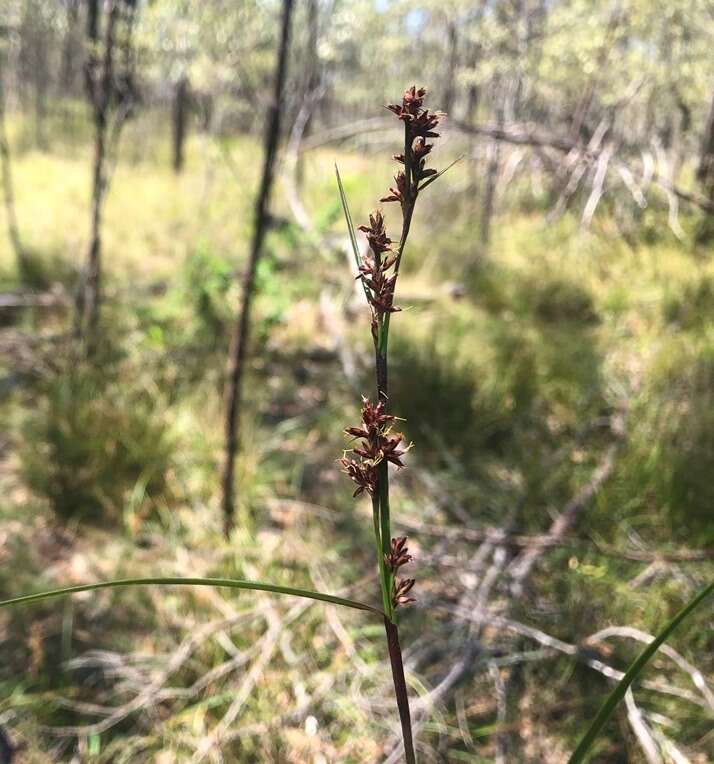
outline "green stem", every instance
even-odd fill
[[[391,546],[391,528],[390,513],[389,482],[388,465],[386,461],[382,461],[379,466],[379,476],[378,480],[379,492],[380,514],[380,528],[382,543],[382,551],[383,555],[389,554]]]
[[[379,574],[381,592],[384,611],[388,619],[392,620],[393,614],[391,600],[391,575],[385,564],[384,549],[382,541],[382,532],[380,506],[380,500],[379,496],[373,496],[372,500],[373,512],[373,519]]]
[[[416,758],[413,741],[408,694],[405,677],[397,624],[386,618],[384,620],[387,643],[391,666],[396,698],[399,712],[403,739],[405,759],[406,764],[416,764]]]

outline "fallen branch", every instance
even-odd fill
[[[709,548],[694,550],[655,550],[651,551],[619,548],[615,546],[603,543],[587,536],[565,535],[558,537],[550,533],[530,535],[504,532],[498,528],[490,527],[481,529],[443,526],[416,522],[397,516],[394,522],[403,529],[420,533],[424,536],[434,536],[446,539],[461,540],[469,542],[499,541],[513,548],[546,550],[556,548],[567,548],[581,546],[588,546],[604,556],[636,562],[663,562],[667,563],[688,562],[704,562],[714,559],[714,548]],[[450,565],[449,559],[440,558],[437,562],[441,564]],[[453,564],[463,566],[463,561],[454,560]]]
[[[534,148],[549,148],[565,154],[576,152],[578,160],[591,164],[597,163],[603,151],[591,150],[587,147],[579,144],[566,137],[541,132],[538,128],[528,123],[518,124],[502,127],[491,125],[471,125],[458,120],[451,120],[450,125],[465,134],[483,136],[515,145],[528,146]],[[695,192],[682,189],[658,172],[653,171],[648,179],[663,190],[709,213],[714,214],[714,202]],[[612,164],[622,177],[623,167],[628,182],[635,176],[625,163],[619,161]],[[643,176],[648,177],[646,171]]]

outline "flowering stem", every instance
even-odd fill
[[[402,214],[402,228],[398,247],[393,249],[385,228],[384,218],[380,209],[369,216],[369,225],[360,225],[359,229],[368,235],[369,251],[363,255],[359,254],[351,218],[338,171],[337,180],[359,274],[371,312],[371,328],[375,351],[376,403],[363,398],[361,426],[346,428],[345,433],[362,442],[352,450],[356,458],[343,457],[340,461],[346,473],[357,486],[354,497],[366,492],[372,496],[374,532],[378,558],[379,578],[385,615],[384,622],[396,698],[401,722],[406,763],[416,763],[411,726],[409,701],[395,612],[398,607],[415,601],[410,594],[415,582],[413,578],[397,577],[398,570],[412,560],[406,545],[407,537],[391,538],[389,479],[389,462],[402,469],[401,458],[408,449],[400,447],[404,435],[392,431],[392,423],[398,418],[389,412],[388,344],[391,313],[399,310],[393,303],[396,284],[419,192],[439,176],[438,170],[424,166],[433,146],[425,141],[439,136],[435,131],[443,114],[422,108],[426,90],[413,86],[405,91],[401,104],[387,106],[404,124],[404,150],[393,158],[405,167],[394,176],[395,185],[380,202],[400,202]]]
[[[384,560],[390,549],[391,531],[388,464],[386,459],[379,464],[377,483],[378,492],[372,504],[380,519],[378,545],[381,538],[380,578],[386,616],[384,622],[392,674],[400,720],[407,764],[415,764],[416,760],[413,742],[409,702],[398,629],[391,600],[395,577],[393,572],[385,569]],[[388,408],[389,399],[388,392],[388,343],[391,312],[386,312],[380,322],[375,342],[377,397]],[[409,233],[416,200],[416,188],[412,194],[411,175],[411,152],[409,126],[405,123],[405,172],[409,194],[404,201],[402,230],[394,267],[394,274],[398,275],[400,263]]]

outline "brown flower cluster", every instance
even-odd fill
[[[359,269],[359,277],[367,288],[367,295],[375,319],[380,319],[387,313],[398,312],[399,308],[393,306],[394,291],[397,275],[389,272],[396,260],[391,248],[391,239],[387,236],[383,216],[379,210],[370,215],[370,225],[360,225],[358,229],[366,234],[370,250],[362,259]],[[373,323],[373,332],[377,328]]]
[[[407,537],[399,537],[391,539],[391,545],[389,554],[385,555],[385,563],[392,571],[396,573],[400,567],[412,561],[413,557],[409,554],[407,545]]]
[[[398,579],[396,575],[400,567],[407,564],[412,561],[413,557],[408,550],[406,537],[398,537],[391,540],[390,552],[384,557],[386,566],[395,574],[392,590],[392,603],[395,608],[415,601],[416,600],[408,595],[415,583],[415,579]]]
[[[419,182],[437,174],[437,170],[425,167],[427,155],[431,152],[433,145],[426,142],[428,138],[438,138],[440,133],[434,131],[445,115],[441,112],[431,112],[423,107],[426,89],[413,86],[405,91],[401,104],[391,104],[386,107],[405,123],[406,130],[405,145],[405,153],[394,155],[394,159],[405,166],[405,170],[400,170],[395,177],[395,186],[389,188],[389,193],[379,201],[386,202],[400,202],[403,210],[414,201],[420,189]]]
[[[387,413],[383,401],[375,404],[363,397],[362,418],[360,426],[346,428],[345,433],[362,441],[352,451],[359,459],[343,457],[340,461],[345,473],[358,485],[353,495],[356,497],[364,492],[374,495],[377,482],[377,467],[383,460],[400,468],[405,466],[401,458],[409,448],[402,447],[403,435],[392,432],[392,425],[396,417]]]
[[[392,598],[392,603],[395,609],[396,607],[407,605],[416,601],[414,597],[408,596],[415,583],[415,579],[395,579],[393,587]]]

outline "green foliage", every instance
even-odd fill
[[[172,441],[159,394],[144,383],[136,369],[125,366],[107,373],[83,363],[70,364],[40,384],[37,403],[28,415],[23,432],[24,441],[21,451],[23,473],[29,487],[39,496],[47,500],[53,511],[63,520],[80,519],[102,524],[116,524],[122,522],[130,494],[138,489],[141,514],[148,513],[167,497],[172,450]]]
[[[694,597],[665,627],[647,646],[629,668],[622,679],[618,683],[600,710],[569,760],[569,764],[579,764],[584,761],[597,736],[614,712],[617,706],[623,699],[628,689],[653,657],[661,645],[665,643],[678,626],[685,620],[714,593],[714,583],[712,583]]]
[[[422,458],[428,461],[446,455],[470,462],[478,449],[502,449],[504,436],[508,431],[508,418],[496,398],[490,397],[478,388],[476,368],[464,362],[456,362],[447,349],[448,334],[434,335],[428,339],[412,339],[396,333],[393,342],[392,352],[393,378],[392,386],[395,399],[399,400],[399,413],[406,419],[404,429],[418,442]]]
[[[636,519],[653,506],[657,508],[660,522],[667,525],[658,529],[666,538],[699,546],[712,543],[714,536],[711,523],[711,508],[714,504],[714,484],[711,479],[714,469],[714,348],[709,338],[696,343],[672,340],[665,343],[655,360],[652,379],[633,403],[631,429],[616,480],[613,485],[614,496],[628,516]]]
[[[665,300],[663,306],[664,319],[668,322],[686,330],[706,327],[714,313],[714,277],[705,274],[696,279],[685,283],[683,287],[677,293],[669,295]]]
[[[196,249],[185,261],[183,277],[183,300],[192,310],[193,318],[189,325],[193,327],[191,344],[211,350],[215,350],[224,345],[228,323],[232,317],[228,295],[235,278],[234,270],[227,260],[214,254],[204,245]]]
[[[23,247],[23,255],[19,262],[9,261],[0,265],[0,288],[15,289],[24,289],[34,291],[45,291],[58,286],[64,287],[70,292],[76,280],[76,270],[58,251],[42,251],[38,248],[33,246]]]
[[[525,287],[524,302],[528,305],[536,319],[547,323],[565,325],[590,324],[597,321],[597,316],[592,297],[587,291],[577,284],[557,276],[546,276],[535,283]]]
[[[265,337],[269,334],[271,329],[282,321],[286,310],[290,304],[289,290],[283,281],[287,276],[280,268],[275,259],[274,253],[268,250],[258,263],[256,278],[256,290],[259,295],[262,307],[260,333]]]
[[[326,325],[316,297],[354,290],[342,254],[319,251],[290,224],[269,232],[270,256],[262,263],[253,337],[256,354],[247,393],[245,449],[237,467],[243,498],[253,519],[227,543],[216,534],[216,464],[222,437],[220,382],[250,225],[257,144],[252,137],[227,138],[222,156],[206,136],[189,140],[186,174],[175,179],[166,168],[166,125],[153,114],[130,124],[106,209],[105,246],[110,317],[128,329],[118,358],[102,360],[102,371],[69,365],[3,404],[9,440],[22,440],[20,474],[0,450],[0,482],[12,512],[2,516],[11,532],[3,551],[3,595],[53,588],[67,580],[68,566],[46,503],[78,530],[65,552],[82,560],[82,580],[180,574],[187,563],[195,576],[258,578],[293,587],[367,590],[367,507],[349,504],[334,464],[355,394],[371,390],[371,381],[349,391],[334,348],[353,339],[343,327]],[[460,191],[472,165],[454,167],[450,193],[428,192],[402,274],[403,313],[394,318],[392,395],[405,432],[417,442],[395,489],[395,513],[439,523],[421,468],[438,483],[447,523],[462,506],[475,526],[512,520],[519,533],[541,533],[591,475],[612,434],[598,424],[623,400],[630,408],[614,475],[581,512],[571,534],[649,548],[711,544],[714,358],[707,318],[714,307],[711,266],[668,231],[665,204],[651,203],[623,242],[612,219],[612,195],[604,199],[590,233],[579,231],[575,213],[547,225],[540,214],[554,202],[553,188],[513,184],[501,198],[491,248],[485,253],[474,242],[474,196]],[[287,622],[262,684],[241,709],[241,739],[224,750],[227,760],[309,760],[318,748],[345,761],[380,760],[383,720],[366,712],[363,698],[383,688],[374,666],[383,658],[381,625],[363,626],[363,614],[343,614],[327,624],[315,607],[293,622],[284,602],[265,599],[219,639],[206,639],[169,683],[178,695],[161,706],[161,714],[136,714],[88,744],[99,762],[189,758],[235,698],[235,688],[250,673],[242,668],[189,698],[193,683],[263,649],[264,627],[276,614]],[[76,710],[57,706],[31,671],[63,660],[59,631],[75,625],[76,654],[97,647],[140,654],[152,668],[204,624],[252,603],[252,597],[142,589],[75,599],[76,621],[56,608],[12,612],[0,714],[12,705],[33,756],[55,744],[38,727],[93,721]],[[677,566],[677,578],[662,565],[644,587],[637,583],[648,565],[601,554],[590,542],[545,551],[532,576],[532,593],[516,617],[574,644],[605,623],[633,624],[654,633],[685,599],[686,582],[707,577],[710,567]],[[84,253],[87,220],[87,120],[73,154],[17,154],[18,218],[32,246],[45,252]],[[509,686],[509,699],[523,714],[524,746],[538,736],[559,755],[572,749],[607,687],[603,678],[568,657],[522,664]],[[382,26],[400,24],[409,4],[393,3],[385,13],[360,3],[342,5],[323,45],[328,59],[380,68],[368,98],[411,65],[396,38],[384,42]],[[580,27],[585,2],[560,11],[563,28],[547,30],[540,98],[552,96],[566,111],[580,97],[602,40],[604,14]],[[467,718],[456,721],[450,698],[440,719],[430,719],[421,739],[446,760],[491,760],[496,726],[492,683],[479,666],[463,687]],[[333,174],[334,147],[310,153],[303,198],[319,230],[343,230]],[[231,65],[222,60],[231,34],[201,59],[192,27],[185,62],[179,39],[155,66],[169,72],[189,63],[196,85],[233,80],[244,41],[236,39]],[[339,156],[355,222],[363,222],[387,164],[365,152]],[[648,693],[642,702],[674,723],[671,734],[707,755],[708,716],[676,699],[653,700]],[[63,696],[109,706],[127,701],[123,687],[88,669],[66,679]],[[509,42],[502,19],[491,15],[486,57],[458,80],[486,84]],[[682,651],[711,675],[711,632],[704,611],[679,636]],[[304,686],[313,699],[321,732],[304,743],[303,719],[270,727],[277,708],[292,709]],[[417,571],[425,602],[460,594],[461,571],[445,575],[423,563]],[[403,619],[407,640],[426,629],[436,645],[442,626],[454,645],[453,622],[424,607]],[[143,518],[155,511],[165,523],[127,540],[113,525],[135,512]],[[703,123],[704,67],[685,86],[696,124]],[[259,56],[243,62],[258,89],[272,61],[264,35]],[[600,750],[614,762],[633,755],[614,724]],[[443,42],[426,27],[417,74],[429,57],[443,57]],[[570,35],[592,33],[592,41],[565,52],[568,72],[555,69]],[[255,110],[246,100],[225,106],[225,126]],[[630,644],[607,653],[607,662],[623,669],[635,654]],[[372,35],[364,47],[353,38],[354,19],[363,13]],[[671,95],[660,79],[653,109],[659,120]],[[639,35],[652,14],[626,4]],[[427,669],[428,680],[449,670],[451,653]],[[174,19],[185,11],[163,1],[150,9]],[[215,79],[201,79],[210,55],[223,66]],[[698,50],[676,49],[675,62],[697,63]],[[51,265],[31,283],[41,287],[58,279]],[[25,634],[37,619],[41,636],[25,649]],[[11,251],[0,239],[4,270],[15,268]],[[276,220],[286,213],[278,185],[274,202]],[[598,82],[597,95],[609,100],[614,83]],[[346,99],[365,100],[364,84],[347,91]],[[430,558],[430,535],[414,533]],[[355,334],[364,335],[366,316],[359,314]],[[209,21],[220,29],[224,3]],[[462,29],[464,47],[478,30]],[[28,501],[27,486],[46,501]],[[237,28],[242,8],[224,27]],[[467,732],[477,742],[465,754]],[[54,317],[40,328],[55,333]],[[398,213],[388,208],[390,232]]]
[[[23,256],[19,264],[19,281],[22,286],[35,290],[46,290],[59,284],[70,289],[76,279],[76,271],[67,261],[57,254],[46,255],[33,250],[23,251]]]

